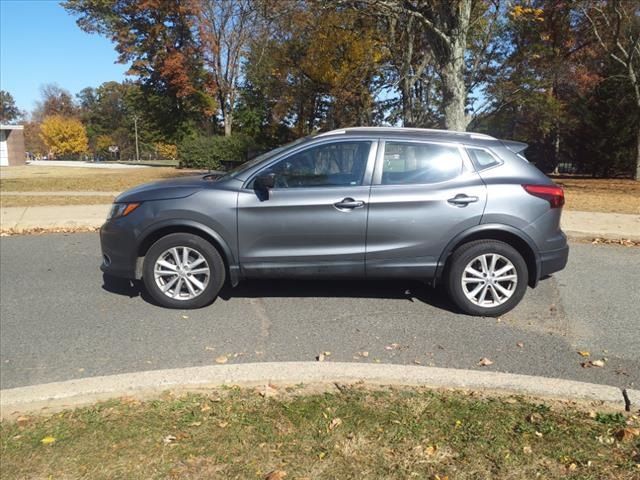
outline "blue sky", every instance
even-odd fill
[[[115,63],[118,57],[113,45],[107,38],[83,32],[75,23],[75,18],[67,14],[58,0],[0,0],[0,89],[11,92],[19,109],[31,111],[40,95],[39,90],[41,85],[53,82],[75,94],[87,86],[95,87],[104,82],[111,80],[120,81],[124,79],[127,66]]]

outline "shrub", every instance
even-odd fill
[[[220,169],[234,163],[241,163],[247,160],[247,155],[251,142],[249,138],[240,134],[234,134],[228,137],[220,136],[200,136],[186,139],[182,141],[178,147],[178,154],[179,166],[185,168],[197,168]]]

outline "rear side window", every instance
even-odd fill
[[[415,184],[426,184],[437,183],[453,179],[462,172],[463,162],[458,147],[445,145],[386,141],[383,160],[382,185]]]
[[[467,148],[467,150],[475,167],[479,171],[500,164],[500,162],[493,154],[486,150],[477,148]]]

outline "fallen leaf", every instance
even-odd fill
[[[166,445],[170,444],[176,441],[177,440],[176,436],[172,435],[168,435],[163,438],[163,443]]]
[[[228,357],[224,355],[220,355],[222,356],[218,356],[215,360],[216,363],[220,364],[224,364],[228,362]]]
[[[621,429],[614,434],[615,438],[619,441],[624,443],[628,442],[632,440],[636,437],[640,435],[640,428],[635,428],[627,427]]]
[[[590,352],[586,351],[579,351],[577,352],[580,356],[585,357],[586,357],[590,356]]]
[[[543,434],[541,432],[537,431],[536,430],[535,434],[538,438],[542,438],[543,436]]]
[[[597,412],[593,411],[590,411],[588,414],[589,418],[593,419],[597,418],[598,415]]]
[[[259,393],[262,397],[267,398],[269,398],[277,395],[278,393],[277,389],[274,387],[268,384],[267,384],[262,388],[260,389]]]
[[[529,446],[524,446],[523,449],[523,453],[527,454],[531,454],[532,452],[532,448]]]
[[[189,317],[190,316],[184,315],[182,315],[182,319],[188,319]]]
[[[190,427],[197,427],[201,425],[202,423],[203,422],[195,421],[197,422],[193,422],[188,425]]]
[[[202,406],[200,410],[202,411],[200,412],[206,412],[211,410],[211,407],[208,405],[206,404]]]
[[[206,346],[205,349],[205,351],[214,351],[215,349],[215,347]]]
[[[530,414],[527,416],[527,421],[530,423],[536,424],[541,422],[543,419],[542,415],[539,413],[535,412]]]
[[[341,419],[339,418],[335,418],[330,422],[329,426],[329,430],[332,431],[343,423]]]
[[[51,436],[47,436],[41,439],[41,443],[44,445],[47,445],[52,444],[56,442],[56,438],[55,438]]]
[[[264,480],[280,480],[284,479],[287,475],[287,471],[278,470],[274,470],[270,472],[264,477]]]
[[[489,359],[485,357],[482,357],[478,363],[479,366],[489,366],[493,364],[494,362]]]
[[[601,368],[605,366],[605,359],[600,359],[602,360],[590,360],[586,362],[582,362],[581,365],[583,368],[587,368],[596,367]]]
[[[218,425],[219,428],[223,428],[223,429],[227,427],[228,426],[228,422],[226,422],[222,421],[224,422],[219,422]]]
[[[522,348],[524,347],[524,343],[522,342],[518,342],[516,343],[517,347]]]
[[[384,347],[386,351],[387,350],[389,351],[392,350],[397,349],[399,346],[399,344],[395,343],[393,343]]]
[[[428,447],[424,450],[427,455],[432,456],[436,453],[437,449],[437,447],[435,446],[426,446]]]
[[[359,352],[359,355],[364,358],[367,358],[369,356],[369,352],[367,351],[361,351],[363,352]]]
[[[319,353],[316,358],[318,362],[324,362],[325,358],[325,357],[324,353]]]
[[[568,467],[569,470],[571,471],[575,471],[577,468],[577,464],[575,463],[571,463]]]
[[[417,365],[421,365],[423,363],[420,360],[416,359],[415,360],[414,358],[413,363]]]

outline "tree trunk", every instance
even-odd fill
[[[228,111],[224,113],[224,119],[223,117],[224,124],[224,128],[225,136],[230,136],[232,132],[232,121],[233,113],[230,111]]]
[[[637,131],[637,137],[636,164],[635,175],[634,177],[636,181],[640,181],[640,126]]]
[[[402,98],[402,111],[403,127],[412,127],[414,126],[412,94],[411,85],[411,80],[407,75],[402,82],[401,94]]]
[[[452,48],[452,59],[444,65],[441,71],[443,108],[445,128],[449,130],[465,131],[469,122],[465,113],[466,97],[466,88],[464,78],[465,65],[464,60],[464,43],[455,42]]]

